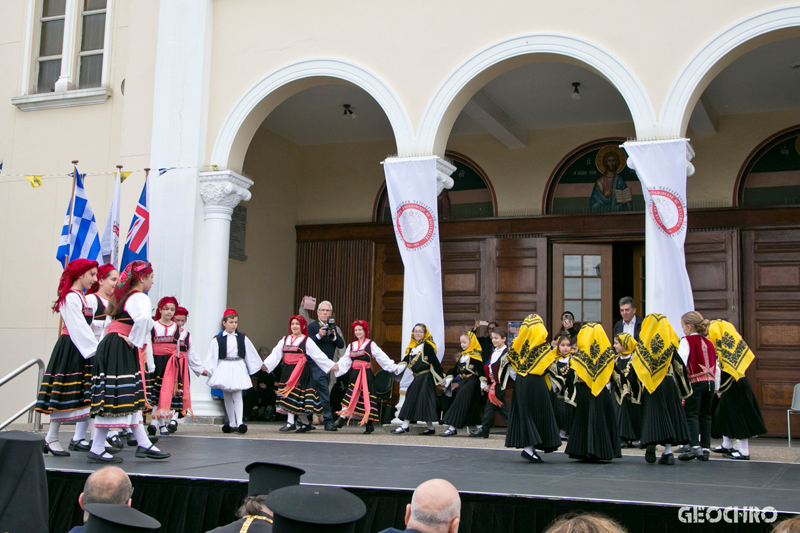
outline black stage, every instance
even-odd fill
[[[770,526],[710,524],[688,526],[679,520],[678,509],[688,505],[714,507],[773,507],[782,514],[800,513],[800,464],[714,460],[705,463],[693,462],[671,466],[645,463],[643,456],[627,456],[607,464],[582,464],[561,453],[543,454],[546,464],[534,465],[523,460],[517,450],[508,450],[254,439],[227,437],[193,437],[171,436],[163,444],[173,457],[163,462],[134,458],[131,448],[120,453],[125,460],[122,466],[133,478],[135,489],[134,506],[164,518],[172,501],[182,497],[186,500],[173,506],[187,506],[186,520],[164,531],[202,531],[219,523],[226,523],[245,493],[247,476],[243,468],[252,461],[265,460],[300,466],[307,471],[302,483],[344,487],[364,498],[370,510],[357,531],[376,531],[392,525],[401,526],[403,513],[414,487],[426,480],[437,476],[451,481],[463,496],[462,531],[540,531],[557,515],[573,510],[602,512],[623,521],[630,531],[770,531]],[[87,465],[84,454],[74,453],[68,458],[46,457],[50,486],[52,532],[61,533],[65,516],[80,489],[87,473],[98,465]],[[206,515],[201,521],[191,516],[192,512]]]

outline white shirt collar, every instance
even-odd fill
[[[231,333],[229,333],[225,331],[223,331],[223,336],[233,336],[235,337],[237,335],[235,331]]]

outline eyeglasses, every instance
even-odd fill
[[[132,498],[134,491],[134,487],[132,487],[131,490],[129,498],[133,499]]]

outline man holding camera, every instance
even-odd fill
[[[332,304],[327,301],[322,301],[317,308],[317,320],[309,323],[308,330],[308,335],[317,345],[329,359],[333,360],[336,349],[344,349],[345,343],[332,318]],[[338,430],[333,421],[330,403],[329,384],[330,375],[322,371],[313,361],[309,360],[313,380],[323,407],[323,415],[324,429],[329,432]]]

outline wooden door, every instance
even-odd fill
[[[547,324],[547,239],[539,237],[531,237],[507,238],[488,238],[487,247],[487,307],[493,311],[493,319],[506,328],[509,321],[520,321],[532,313],[539,314]]]
[[[555,243],[553,247],[553,273],[551,330],[554,335],[561,327],[561,313],[568,310],[574,314],[576,323],[600,322],[609,337],[613,330],[612,316],[613,305],[612,249],[612,245],[563,244]]]
[[[743,231],[743,242],[742,281],[744,289],[743,308],[744,325],[743,330],[744,338],[755,354],[755,358],[747,373],[763,415],[770,436],[787,436],[786,410],[790,407],[794,385],[800,382],[800,230],[792,229]],[[793,436],[800,437],[800,424],[794,424]]]
[[[738,229],[689,232],[684,245],[687,271],[691,282],[695,309],[708,319],[725,319],[740,329],[740,315],[739,236]]]

